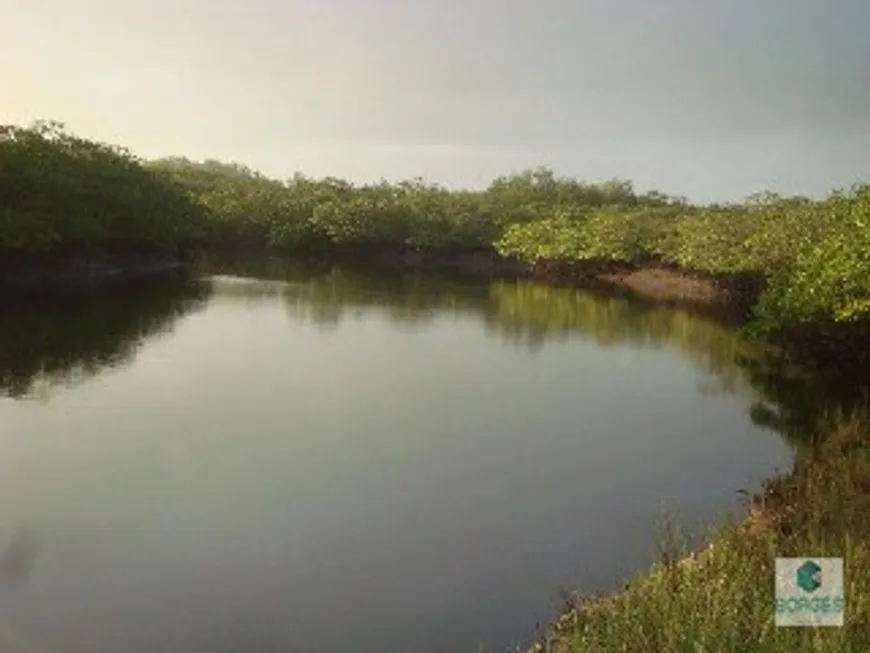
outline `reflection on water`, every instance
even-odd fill
[[[367,312],[388,318],[396,327],[419,328],[447,315],[479,317],[488,332],[511,344],[538,351],[548,343],[581,339],[602,347],[673,347],[708,373],[697,388],[702,395],[739,394],[749,399],[749,414],[754,424],[775,430],[801,442],[825,416],[867,400],[868,387],[824,383],[785,362],[779,350],[743,339],[735,328],[688,311],[624,297],[522,281],[499,280],[486,284],[419,274],[366,275],[307,269],[277,258],[218,267],[223,276],[214,277],[222,296],[244,302],[281,301],[293,319],[305,319],[330,330],[346,319],[359,318]]]
[[[113,291],[83,291],[67,295],[38,296],[26,299],[18,298],[6,302],[0,322],[0,393],[15,397],[23,397],[39,389],[56,384],[72,384],[114,367],[130,362],[140,344],[145,340],[169,332],[177,319],[204,306],[210,289],[207,283],[192,281],[172,275],[147,282],[129,284]]]
[[[476,651],[479,641],[496,651],[529,641],[557,607],[559,587],[610,590],[650,560],[656,521],[664,504],[675,502],[689,529],[739,505],[736,492],[791,464],[791,448],[767,429],[787,425],[795,441],[822,401],[807,402],[809,382],[766,364],[766,351],[746,344],[733,330],[685,312],[521,282],[472,283],[417,275],[366,276],[295,269],[278,261],[262,261],[250,267],[209,269],[205,283],[176,278],[127,290],[19,305],[0,320],[0,452],[0,650],[223,653],[318,650],[327,653]],[[40,403],[20,400],[60,386]]]

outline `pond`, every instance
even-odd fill
[[[251,653],[318,651],[322,653],[504,651],[530,642],[560,607],[560,588],[611,592],[654,559],[657,523],[669,512],[696,531],[741,508],[739,490],[757,488],[763,479],[792,465],[793,444],[766,426],[775,410],[749,364],[754,350],[731,328],[683,311],[522,281],[469,282],[416,275],[362,275],[339,271],[301,271],[275,260],[159,279],[114,291],[16,301],[5,308],[0,327],[0,551],[0,651]]]

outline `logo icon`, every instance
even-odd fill
[[[813,592],[821,586],[822,582],[822,570],[820,566],[811,560],[807,560],[797,569],[796,578],[796,582],[799,587],[806,592]]]
[[[845,603],[843,558],[823,558],[777,558],[775,562],[775,590],[774,603],[775,625],[780,626],[827,626],[842,627],[845,622]]]

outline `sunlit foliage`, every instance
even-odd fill
[[[756,328],[762,331],[782,328],[799,321],[850,321],[870,316],[870,186],[863,185],[846,192],[836,192],[820,202],[802,198],[785,198],[770,194],[756,196],[739,205],[691,207],[674,204],[661,209],[632,210],[616,207],[593,211],[576,220],[558,213],[535,223],[511,226],[495,245],[500,253],[534,262],[543,259],[578,261],[610,259],[633,263],[655,260],[689,270],[718,274],[755,273],[769,280],[756,310]]]

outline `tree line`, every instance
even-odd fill
[[[804,321],[856,321],[870,316],[870,184],[833,192],[823,200],[763,193],[737,203],[700,205],[658,192],[638,193],[628,180],[589,183],[558,176],[544,167],[500,177],[483,190],[452,190],[418,179],[396,183],[353,184],[336,178],[312,179],[299,174],[285,180],[271,179],[243,165],[212,160],[197,162],[178,156],[146,162],[124,148],[77,137],[50,120],[25,127],[0,125],[0,251],[42,255],[60,251],[97,252],[138,249],[176,252],[187,247],[217,247],[245,243],[316,252],[329,247],[416,248],[455,251],[486,249],[531,263],[539,261],[614,261],[629,264],[656,262],[707,273],[762,275],[768,282],[755,311],[757,328],[768,331]]]

